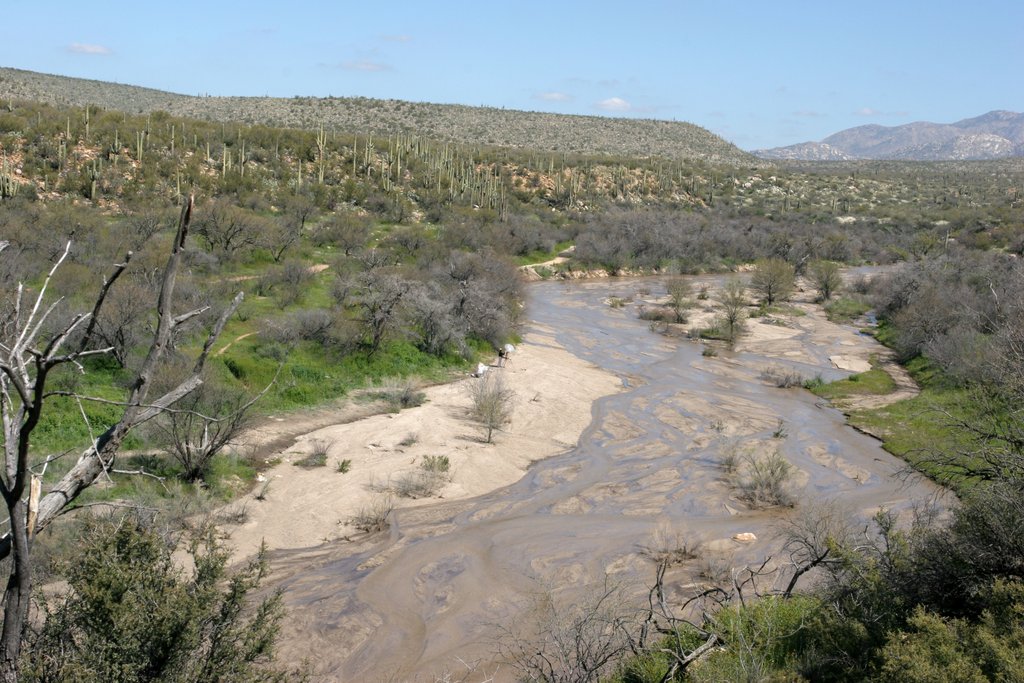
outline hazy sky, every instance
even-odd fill
[[[223,2],[59,1],[6,3],[0,60],[2,66],[151,87],[186,94],[295,96],[362,96],[582,114],[684,120],[704,126],[747,150],[819,139],[845,128],[870,123],[893,125],[919,120],[950,122],[996,109],[1024,111],[1024,0],[831,1],[680,0],[676,2],[464,1],[316,2],[305,0]]]

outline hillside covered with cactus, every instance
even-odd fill
[[[350,97],[295,97],[291,98],[187,96],[140,87],[0,68],[0,100],[23,99],[77,107],[94,106],[136,114],[163,111],[178,116],[243,123],[314,129],[343,130],[352,134],[386,136],[415,134],[436,140],[563,153],[706,160],[714,163],[761,164],[757,159],[703,128],[686,122],[567,115],[465,106]]]

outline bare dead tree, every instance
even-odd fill
[[[175,409],[167,411],[155,420],[156,431],[160,433],[166,443],[165,449],[183,468],[182,476],[185,480],[193,482],[203,479],[208,473],[213,458],[235,440],[250,422],[250,409],[263,396],[273,383],[254,396],[249,396],[243,391],[233,389],[219,382],[206,380],[204,384],[177,403]]]
[[[854,529],[851,523],[852,516],[834,503],[809,502],[800,507],[791,517],[782,523],[781,532],[785,540],[783,551],[788,554],[793,573],[782,592],[782,597],[791,597],[801,578],[816,568],[826,568],[840,564],[845,551],[854,545]]]
[[[534,602],[529,626],[525,629],[499,628],[502,635],[498,642],[498,648],[503,657],[520,676],[521,680],[551,683],[592,683],[600,680],[628,650],[636,622],[634,609],[629,608],[619,587],[606,581],[604,586],[576,604],[563,604],[548,592],[538,595]]]
[[[759,564],[732,569],[727,582],[700,588],[680,603],[673,604],[666,589],[666,574],[672,562],[667,558],[658,564],[655,580],[648,594],[648,606],[637,636],[630,644],[633,654],[658,653],[666,656],[669,664],[660,681],[678,680],[691,665],[718,649],[731,648],[749,653],[757,651],[752,642],[743,642],[747,636],[733,626],[735,619],[723,618],[726,610],[742,610],[751,600],[772,599],[786,599],[767,587],[777,580],[778,570],[771,566],[772,558],[768,557]],[[699,645],[692,645],[695,636]]]
[[[470,405],[470,417],[479,425],[485,436],[486,443],[492,443],[494,430],[499,430],[511,421],[515,398],[515,392],[508,388],[501,377],[492,373],[488,373],[476,379],[469,385]]]
[[[719,633],[704,628],[708,613],[705,602],[720,607],[729,597],[728,592],[717,585],[699,591],[679,606],[670,606],[665,587],[665,575],[670,565],[670,561],[664,560],[658,564],[655,581],[648,593],[648,608],[635,642],[631,646],[635,654],[646,652],[658,652],[667,655],[672,662],[661,681],[672,680],[687,669],[692,664],[722,644]],[[687,629],[698,634],[703,641],[701,645],[691,650],[684,646],[684,636]],[[692,612],[705,616],[699,621],[683,616]],[[649,642],[652,637],[660,638],[660,642]],[[699,609],[692,609],[695,604]]]
[[[150,396],[154,376],[161,365],[175,329],[206,311],[205,307],[177,314],[173,310],[176,283],[189,231],[194,200],[190,197],[182,208],[173,245],[164,270],[156,305],[158,321],[146,356],[128,387],[120,418],[81,452],[75,465],[43,494],[42,477],[48,461],[34,468],[30,460],[31,437],[44,412],[48,399],[58,393],[48,390],[47,381],[54,370],[67,364],[81,368],[83,359],[111,353],[111,347],[96,347],[96,322],[108,294],[126,268],[131,254],[113,269],[98,290],[91,311],[77,313],[50,332],[60,300],[48,302],[48,288],[54,276],[71,251],[68,242],[32,301],[24,285],[19,285],[13,299],[12,312],[0,331],[0,414],[2,418],[4,467],[0,477],[0,490],[9,514],[10,529],[0,537],[0,559],[12,557],[3,603],[3,629],[0,635],[0,681],[15,683],[18,679],[22,639],[28,616],[32,586],[32,539],[105,472],[111,469],[121,445],[130,431],[156,416],[201,385],[203,368],[211,347],[242,299],[240,292],[214,324],[191,372],[184,379],[156,398]]]

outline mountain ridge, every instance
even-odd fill
[[[438,140],[575,154],[700,159],[715,163],[762,165],[766,163],[707,130],[692,123],[649,119],[633,119],[557,114],[451,104],[437,104],[355,97],[305,97],[279,98],[255,96],[190,96],[143,87],[0,67],[0,99],[34,100],[59,105],[82,106],[92,105],[114,110],[141,113],[163,110],[171,114],[201,118],[312,129],[322,125],[352,133],[385,136],[411,133]]]
[[[960,160],[983,160],[1024,156],[1024,114],[1003,110],[994,110],[981,115],[947,124],[920,121],[894,126],[871,124],[849,128],[830,135],[819,142],[808,142],[768,149],[754,150],[753,154],[767,160],[819,160],[824,145],[834,159],[865,160],[945,161]]]

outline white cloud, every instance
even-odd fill
[[[627,101],[618,97],[612,97],[601,101],[596,104],[597,108],[605,111],[614,112],[626,112],[633,109],[632,105]]]
[[[365,60],[354,60],[341,63],[340,68],[351,71],[372,72],[379,72],[390,71],[392,67],[387,64]]]
[[[909,115],[909,112],[904,110],[894,111],[883,111],[868,107],[864,107],[854,112],[857,116],[872,117],[905,117]]]
[[[574,99],[570,95],[560,92],[544,92],[535,95],[535,99],[551,102],[568,102]]]
[[[112,50],[105,46],[93,44],[77,43],[73,43],[68,46],[67,51],[78,54],[95,55],[104,56],[112,54]]]

